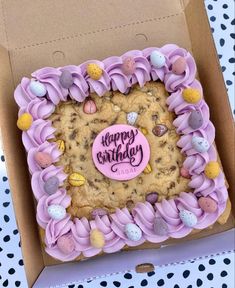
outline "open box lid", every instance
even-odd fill
[[[233,120],[222,76],[216,54],[208,23],[203,0],[150,0],[146,1],[138,0],[117,0],[83,1],[71,0],[65,1],[61,0],[39,1],[21,0],[23,1],[3,0],[0,9],[0,45],[7,49],[0,48],[1,67],[0,72],[0,121],[2,129],[8,172],[19,229],[21,234],[24,260],[29,283],[33,283],[44,265],[54,263],[50,258],[46,257],[40,248],[33,204],[33,195],[31,190],[26,159],[21,141],[21,134],[16,128],[17,108],[13,98],[13,90],[23,76],[29,76],[34,71],[45,66],[60,66],[70,64],[78,64],[88,59],[103,59],[112,55],[119,55],[131,49],[141,49],[152,46],[161,46],[167,43],[174,43],[193,52],[198,68],[206,99],[210,107],[213,121],[217,130],[217,142],[227,178],[231,188],[234,171],[233,158],[231,154],[233,143],[233,134],[225,131],[233,131]],[[215,228],[214,233],[231,228],[231,221],[223,228]],[[196,237],[201,237],[207,234],[202,232]]]

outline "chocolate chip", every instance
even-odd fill
[[[128,210],[132,210],[133,209],[135,205],[133,201],[134,200],[128,200],[127,199],[126,206]]]
[[[155,126],[152,130],[153,134],[156,136],[160,137],[164,135],[168,130],[167,126],[166,126],[162,124],[159,124]]]
[[[83,162],[87,159],[86,158],[84,155],[80,155],[79,159],[81,159],[79,160]]]
[[[158,115],[157,114],[153,114],[155,115],[152,115],[152,120],[155,121],[158,119]]]
[[[78,131],[78,129],[74,129],[76,130],[73,130],[71,134],[69,135],[69,139],[72,140],[74,140],[76,138]]]

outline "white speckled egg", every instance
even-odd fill
[[[193,138],[192,136],[192,145],[195,150],[201,153],[203,153],[207,151],[208,151],[208,150],[210,146],[210,145],[206,138],[194,136]]]
[[[44,84],[41,83],[37,81],[31,81],[30,85],[29,83],[29,88],[32,93],[36,96],[38,97],[42,97],[46,95],[47,91],[44,85]]]
[[[134,125],[138,117],[138,113],[134,112],[131,112],[127,114],[127,120],[128,124],[133,125]]]
[[[129,239],[133,241],[138,241],[140,240],[142,236],[142,232],[140,228],[135,224],[131,223],[127,223],[129,224],[126,224],[125,229],[125,233],[128,238]]]
[[[55,204],[51,204],[53,205],[48,206],[48,209],[47,210],[50,217],[55,220],[63,220],[61,219],[65,218],[66,214],[66,210],[63,206]]]
[[[186,210],[181,210],[179,214],[180,218],[185,226],[190,227],[194,227],[197,223],[197,218],[195,214],[190,211]]]
[[[150,60],[152,65],[157,68],[162,68],[165,64],[166,60],[164,55],[160,52],[156,50],[152,52],[150,56]]]

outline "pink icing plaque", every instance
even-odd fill
[[[121,181],[133,179],[137,176],[144,170],[148,163],[150,158],[150,149],[149,144],[145,136],[136,128],[132,126],[128,125],[118,125],[120,124],[108,127],[100,132],[96,138],[93,144],[92,151],[92,155],[94,163],[98,170],[104,175],[109,178]]]

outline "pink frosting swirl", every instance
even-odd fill
[[[59,77],[61,73],[58,69],[50,67],[46,67],[41,69],[40,69],[32,73],[32,77],[34,78],[45,85],[47,92],[47,96],[50,100],[50,101],[56,105],[61,101],[66,101],[67,99],[68,94],[68,90],[63,88],[60,84],[59,81]]]
[[[49,205],[57,204],[63,206],[64,208],[68,208],[70,206],[71,202],[71,198],[68,194],[67,196],[67,191],[64,189],[60,189],[55,193],[51,195],[45,195],[40,198],[37,205],[37,221],[40,226],[45,229],[51,218],[48,213],[47,210]]]
[[[23,114],[24,113],[28,113],[32,115],[33,119],[34,120],[41,119],[45,119],[51,115],[54,111],[55,109],[55,105],[46,99],[41,100],[38,98],[34,98],[36,99],[31,100],[28,104],[19,110],[19,116]]]
[[[42,152],[50,154],[50,155],[52,158],[52,162],[54,163],[58,161],[61,154],[61,152],[59,151],[56,143],[52,143],[45,141],[47,142],[45,142],[39,146],[34,148],[32,148],[28,151],[27,160],[30,172],[32,174],[37,171],[39,170],[43,170],[37,163],[35,159],[35,154],[38,152]]]
[[[80,65],[79,68],[81,71],[83,76],[87,82],[90,88],[90,92],[92,93],[94,92],[98,94],[100,96],[104,95],[106,92],[110,90],[110,78],[107,72],[106,72],[104,63],[100,61],[96,60],[90,60]],[[95,80],[91,78],[90,77],[87,73],[86,70],[88,64],[91,64],[89,63],[97,64],[103,71],[101,78],[99,80]]]
[[[28,105],[32,100],[36,98],[36,96],[30,91],[29,86],[29,85],[31,81],[29,78],[23,77],[25,78],[22,78],[21,82],[17,87],[15,90],[14,95],[15,100],[18,105],[20,108],[24,108],[28,106]]]
[[[63,172],[63,167],[57,167],[53,165],[50,166],[41,171],[37,171],[33,173],[31,181],[31,185],[36,199],[39,200],[42,196],[47,195],[45,191],[44,190],[44,185],[46,181],[47,180],[51,177],[54,176],[58,177],[60,185],[64,183],[62,182],[66,179],[67,175]]]
[[[73,85],[67,90],[69,90],[69,94],[71,98],[79,102],[83,102],[85,99],[89,94],[89,87],[82,73],[81,69],[77,66],[73,65],[68,65],[70,66],[67,66],[60,68],[61,71],[66,70],[68,70],[71,74],[73,78]]]
[[[128,238],[125,233],[125,228],[126,224],[130,223],[134,223],[134,220],[127,208],[122,208],[124,209],[116,209],[116,212],[110,216],[112,220],[112,221],[111,225],[112,229],[117,236],[124,240],[125,244],[129,246],[137,246],[145,242],[143,235],[139,241],[133,241]]]
[[[51,121],[47,121],[39,119],[35,121],[34,121],[31,127],[27,131],[23,131],[22,138],[23,143],[26,150],[28,151],[32,148],[38,147],[46,141],[53,138],[53,133],[55,132],[55,128],[52,127]]]
[[[169,236],[173,238],[181,238],[189,234],[192,230],[192,228],[186,227],[182,222],[179,215],[179,211],[174,200],[173,199],[167,200],[163,199],[161,203],[157,203],[155,204],[157,215],[163,218],[166,222],[168,226],[169,230]]]
[[[193,107],[192,106],[192,110],[184,113],[184,114],[178,116],[173,122],[173,124],[176,128],[176,132],[179,134],[188,134],[198,130],[205,130],[207,127],[209,123],[209,109],[206,103],[202,100],[204,102],[202,106],[196,109]],[[188,124],[188,120],[191,112],[192,111],[194,110],[195,110],[199,111],[202,114],[203,118],[203,123],[201,127],[197,129],[195,129],[191,128]]]
[[[167,54],[168,62],[169,60],[171,66],[179,57],[183,57],[185,59],[186,63],[186,67],[185,72],[181,75],[177,75],[170,70],[165,76],[164,79],[165,87],[168,92],[173,92],[177,90],[181,87],[185,87],[192,84],[192,83],[195,79],[196,73],[196,65],[194,59],[190,53],[184,49],[182,48],[178,48],[173,50]]]
[[[135,207],[132,212],[134,219],[135,222],[140,228],[143,232],[144,236],[145,239],[153,243],[158,243],[164,241],[169,237],[167,236],[161,236],[157,235],[154,231],[154,220],[157,216],[155,211],[153,207],[149,202],[144,202],[146,203],[137,203]]]
[[[202,99],[197,103],[196,104],[192,104],[185,101],[182,96],[183,90],[186,88],[192,88],[197,89],[200,93],[202,97],[203,93],[201,85],[199,81],[195,79],[191,84],[192,85],[188,86],[182,87],[175,91],[171,93],[171,95],[167,98],[166,103],[170,106],[168,107],[169,111],[173,111],[178,115],[194,109],[195,110],[199,109],[204,105],[205,101]]]

